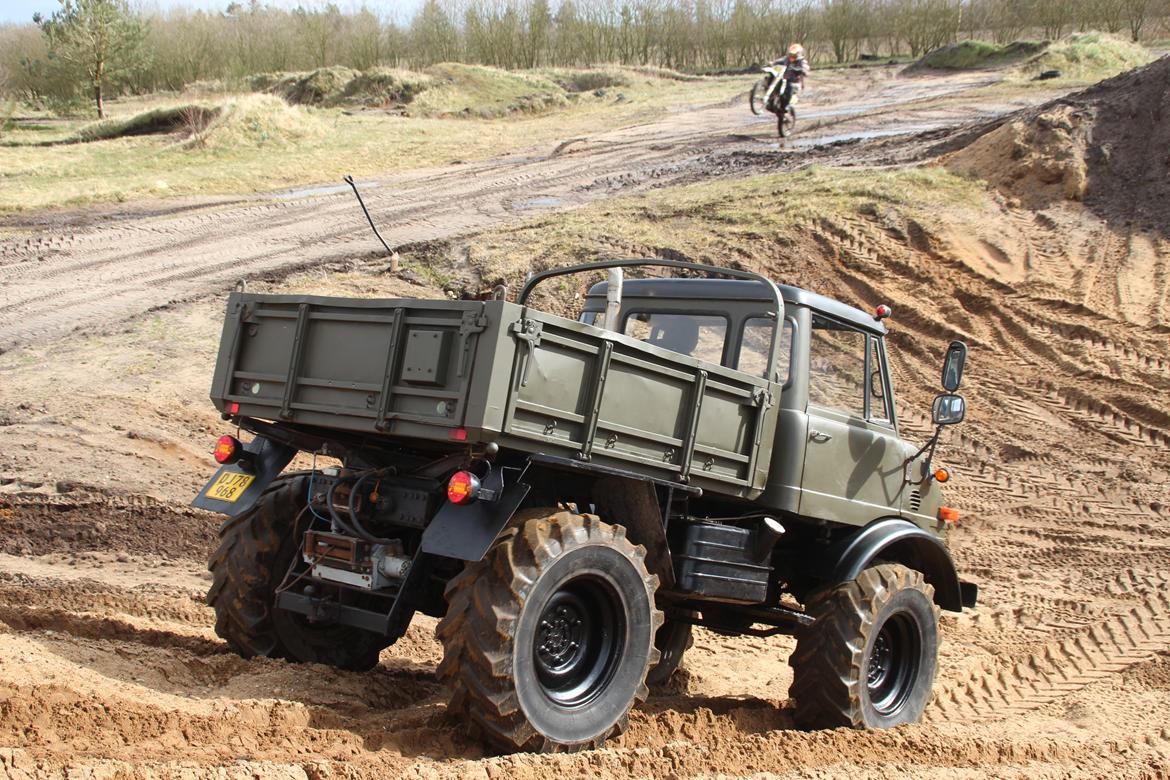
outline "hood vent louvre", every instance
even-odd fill
[[[914,489],[910,491],[909,502],[909,509],[912,511],[918,511],[921,505],[922,498],[919,489]]]

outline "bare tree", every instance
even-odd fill
[[[321,68],[334,64],[338,42],[344,25],[340,10],[335,4],[329,3],[321,10],[308,10],[299,7],[293,12],[296,22],[298,35],[306,52],[310,54],[316,67]]]
[[[1150,13],[1153,9],[1153,0],[1123,0],[1124,6],[1124,12],[1129,21],[1129,25],[1132,41],[1138,42],[1149,17]]]

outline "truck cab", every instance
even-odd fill
[[[756,501],[774,510],[813,520],[863,526],[881,517],[900,516],[924,528],[942,529],[937,513],[942,498],[936,480],[907,480],[917,448],[900,437],[886,344],[888,307],[880,306],[872,314],[827,297],[792,286],[778,285],[784,301],[778,358],[770,380],[775,385],[774,398],[780,409],[766,490]],[[775,334],[775,304],[764,285],[746,280],[672,278],[627,280],[622,283],[618,321],[611,326],[605,322],[610,283],[601,282],[589,288],[579,321],[610,329],[692,357],[759,376],[764,375]]]

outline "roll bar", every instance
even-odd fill
[[[773,382],[780,344],[779,334],[784,321],[784,302],[778,286],[773,281],[758,273],[691,262],[660,259],[611,259],[547,270],[537,273],[527,280],[517,296],[517,304],[524,305],[535,287],[542,282],[553,277],[597,270],[621,267],[652,266],[694,271],[703,273],[710,277],[721,276],[752,280],[763,283],[772,294],[776,309],[771,349],[766,374],[768,381]]]

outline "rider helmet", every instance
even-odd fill
[[[788,50],[788,55],[790,59],[797,59],[804,56],[804,49],[802,45],[798,43],[793,43]]]

